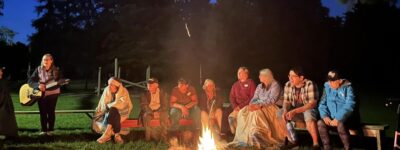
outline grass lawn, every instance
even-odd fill
[[[100,135],[93,134],[90,129],[90,124],[91,120],[84,114],[57,114],[56,117],[55,130],[54,135],[50,137],[40,136],[38,135],[40,127],[39,114],[30,114],[24,115],[20,114],[16,116],[19,129],[20,140],[17,142],[0,142],[0,148],[11,149],[90,149],[136,149],[144,150],[148,149],[152,150],[159,149],[167,149],[168,145],[164,143],[147,142],[143,141],[144,137],[143,131],[139,130],[132,132],[128,135],[123,137],[126,143],[122,145],[115,144],[111,142],[103,145],[99,145],[95,141]],[[381,96],[363,96],[365,97],[358,97],[363,100],[368,100],[368,103],[361,102],[360,110],[361,116],[363,122],[384,124],[390,124],[390,129],[385,133],[389,138],[385,144],[386,148],[390,148],[395,124],[395,109],[389,109],[384,107],[384,100],[382,100]],[[97,104],[98,99],[96,96],[89,94],[84,94],[66,93],[61,95],[58,100],[57,107],[58,110],[94,109]],[[366,138],[361,139],[356,139],[356,146],[364,145],[360,149],[375,149],[375,143],[374,139]],[[12,96],[14,103],[15,110],[23,111],[26,110],[38,110],[37,104],[29,107],[20,105],[18,96],[14,93]],[[301,145],[300,149],[308,149],[311,144],[311,139],[308,134],[305,134],[300,137]],[[134,106],[133,113],[131,113],[131,118],[136,118],[139,112],[138,97],[132,97]],[[336,138],[336,143],[340,143],[340,139]],[[227,140],[228,142],[232,137]]]
[[[90,128],[91,120],[84,114],[57,114],[56,117],[55,130],[54,135],[49,137],[43,136],[39,136],[40,127],[39,114],[20,114],[16,116],[19,129],[19,134],[20,138],[19,142],[7,142],[3,145],[5,149],[53,149],[57,150],[64,149],[134,149],[142,150],[149,149],[167,149],[168,145],[164,143],[143,142],[143,131],[138,131],[132,132],[126,136],[123,137],[127,144],[120,145],[111,143],[100,145],[94,141],[101,135],[93,134]],[[69,110],[82,109],[94,109],[98,100],[96,96],[85,94],[63,94],[59,97],[56,109],[65,109]],[[16,94],[12,94],[15,110],[25,111],[26,110],[38,110],[37,104],[30,106],[21,106],[18,101],[19,99]],[[131,117],[137,117],[139,111],[134,111],[131,115]],[[137,100],[134,100],[134,110],[138,110]]]

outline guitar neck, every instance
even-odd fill
[[[64,85],[69,83],[69,79],[61,79],[63,80],[55,81],[54,80],[52,81],[47,83],[46,85],[46,89],[48,89],[59,85],[61,85],[59,86]]]
[[[51,82],[47,84],[46,85],[46,89],[48,89],[56,86],[59,84],[56,82]]]

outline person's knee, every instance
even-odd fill
[[[317,124],[320,128],[320,126],[323,127],[321,126],[326,126],[325,122],[323,120],[319,120],[318,119]]]
[[[201,111],[198,106],[192,106],[194,107],[190,110],[195,114],[200,114]]]
[[[223,110],[219,108],[215,110],[215,114],[221,116],[222,116],[223,111],[221,111]]]
[[[208,117],[208,113],[205,111],[201,111],[201,113],[200,113],[202,118]]]
[[[109,109],[109,113],[118,113],[118,109],[114,107],[112,107]]]
[[[312,131],[317,129],[317,125],[316,127],[317,123],[317,121],[312,119],[311,119],[307,121],[306,122],[306,126],[309,131]]]
[[[146,121],[151,120],[153,117],[151,113],[144,113],[143,115],[143,119]]]
[[[339,132],[346,132],[346,128],[344,123],[340,122],[338,122],[337,129]]]
[[[181,110],[180,110],[176,108],[171,108],[170,114],[171,118],[179,118],[180,117],[182,113]]]

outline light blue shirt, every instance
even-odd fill
[[[261,105],[274,104],[279,100],[281,93],[281,88],[278,82],[274,81],[272,81],[272,83],[267,87],[264,86],[263,83],[260,83],[257,87],[254,95],[251,101],[250,100],[250,104],[256,104]]]

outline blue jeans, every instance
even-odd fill
[[[176,108],[171,108],[170,113],[171,122],[172,124],[170,129],[171,131],[175,131],[179,129],[179,121],[182,117],[182,113],[180,109]],[[195,129],[199,129],[201,128],[201,124],[200,109],[199,110],[198,106],[194,106],[190,109],[189,110],[189,118],[193,120],[194,125]]]

